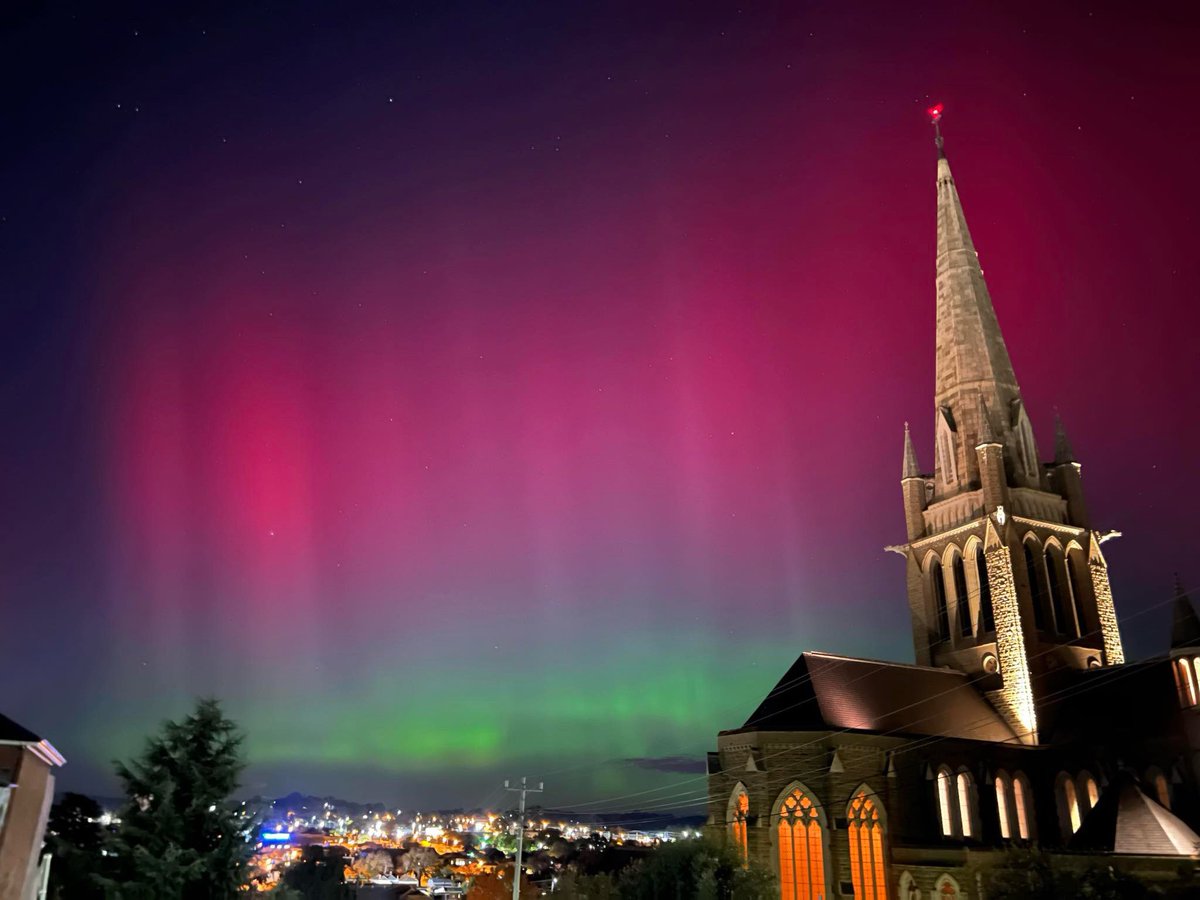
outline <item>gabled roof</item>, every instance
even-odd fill
[[[1129,774],[1122,774],[1101,796],[1095,807],[1089,812],[1068,845],[1070,849],[1111,852],[1123,854],[1192,857],[1200,855],[1200,837],[1180,819],[1145,793]]]
[[[951,670],[809,652],[802,654],[744,724],[743,730],[806,731],[850,730],[891,735],[923,735],[996,742],[1017,742],[1015,734],[963,673]]]
[[[38,735],[4,715],[0,713],[0,742],[7,743],[23,743],[36,744],[42,740]]]
[[[49,766],[60,766],[65,764],[65,760],[59,752],[50,743],[28,729],[0,713],[0,744],[17,744],[29,747],[35,755],[42,759]]]

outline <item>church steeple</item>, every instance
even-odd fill
[[[955,668],[974,677],[1024,742],[1037,743],[1039,715],[1062,670],[1121,664],[1124,656],[1100,535],[1092,530],[1082,490],[1081,469],[1059,423],[1053,463],[1042,463],[940,135],[941,106],[929,110],[937,132],[936,370],[934,439],[935,459],[932,476],[919,474],[911,437],[906,431],[902,487],[907,535],[907,580],[916,659],[920,664]]]
[[[943,470],[954,470],[959,477],[950,480],[943,474],[938,483],[939,494],[955,493],[978,476],[973,450],[989,433],[1005,444],[1012,470],[1022,483],[1034,486],[1037,481],[1036,451],[1030,430],[1022,422],[1020,391],[986,284],[949,163],[945,155],[939,127],[937,173],[936,340],[935,406],[954,432],[954,461],[943,461]],[[989,422],[981,421],[986,409]],[[936,126],[941,110],[934,114]]]

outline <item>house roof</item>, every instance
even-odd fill
[[[9,743],[26,743],[35,744],[41,741],[41,737],[6,716],[0,713],[0,742]]]
[[[1122,854],[1192,857],[1200,855],[1200,837],[1180,819],[1144,792],[1131,776],[1123,773],[1110,788],[1103,792],[1095,807],[1087,814],[1078,831],[1069,842],[1070,849],[1111,852]]]
[[[31,750],[49,766],[60,766],[65,764],[65,760],[59,752],[48,742],[33,732],[0,713],[0,744],[16,744],[28,746]]]
[[[742,730],[810,731],[849,730],[894,735],[922,735],[995,742],[1017,742],[1012,730],[963,672],[815,652],[803,653],[747,720]]]

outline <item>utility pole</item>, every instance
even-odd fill
[[[519,806],[518,839],[515,866],[513,890],[513,900],[519,900],[522,866],[524,823],[527,793],[541,793],[544,789],[544,783],[539,781],[537,789],[527,787],[527,777],[522,777],[520,787],[511,787],[509,781],[505,779],[504,786],[507,791],[519,792],[520,796]]]

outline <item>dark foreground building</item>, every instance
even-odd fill
[[[962,898],[979,896],[968,867],[993,859],[1006,846],[1036,843],[1072,864],[1103,859],[1152,878],[1170,878],[1200,853],[1200,796],[1197,791],[1200,742],[1200,622],[1180,590],[1170,653],[1146,662],[1126,664],[1102,546],[1111,535],[1094,529],[1084,501],[1079,465],[1058,422],[1052,462],[1043,464],[939,137],[937,171],[935,461],[932,474],[921,470],[906,425],[901,485],[908,543],[890,549],[904,556],[916,665],[804,652],[740,728],[721,732],[709,762],[709,826],[780,876],[782,900]]]

